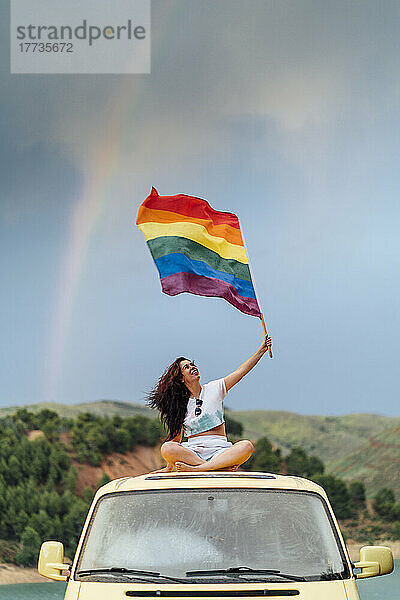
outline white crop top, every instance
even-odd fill
[[[185,436],[190,436],[207,431],[223,423],[224,422],[223,407],[223,401],[227,394],[224,378],[212,381],[202,386],[199,399],[203,401],[201,406],[198,407],[201,409],[201,415],[195,416],[196,402],[196,398],[190,397],[188,401],[187,412],[183,424],[183,432]]]

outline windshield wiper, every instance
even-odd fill
[[[187,577],[199,576],[216,575],[245,575],[250,574],[271,575],[284,578],[295,581],[307,581],[304,577],[295,575],[285,574],[278,570],[272,569],[253,569],[248,567],[242,566],[237,567],[233,567],[225,569],[202,570],[194,571],[189,571],[185,573]]]
[[[105,567],[103,568],[85,569],[76,572],[76,575],[83,576],[87,575],[89,576],[103,573],[107,573],[124,574],[141,577],[145,581],[151,581],[151,579],[144,579],[147,578],[160,578],[181,583],[186,583],[185,580],[164,575],[158,572],[149,571],[132,569],[123,567]]]

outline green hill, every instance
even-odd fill
[[[61,417],[74,418],[81,413],[88,412],[100,416],[112,416],[117,414],[123,417],[134,416],[139,414],[150,417],[155,417],[154,411],[143,405],[132,403],[122,402],[111,400],[100,400],[95,402],[90,402],[71,405],[55,403],[41,403],[19,406],[0,408],[0,419],[9,414],[13,414],[18,408],[25,408],[30,411],[35,413],[41,410],[46,409],[54,411]]]
[[[289,451],[291,447],[297,445],[301,446],[309,453],[317,455],[325,462],[329,462],[345,456],[353,452],[362,445],[372,436],[378,435],[387,428],[400,426],[400,417],[392,417],[370,414],[352,414],[341,416],[310,416],[281,411],[234,411],[231,415],[244,425],[244,436],[254,440],[264,436],[268,437],[270,441],[282,448],[284,453]]]
[[[307,416],[281,411],[236,411],[231,414],[244,425],[244,436],[255,440],[265,435],[285,453],[293,446],[299,445],[309,453],[319,456],[326,465],[327,471],[348,481],[358,479],[365,483],[367,496],[372,497],[378,489],[386,486],[393,489],[398,499],[400,499],[400,417],[389,417],[371,414],[353,414],[342,416]]]
[[[380,433],[369,438],[367,442],[360,447],[355,451],[338,460],[332,461],[328,464],[329,471],[346,480],[358,479],[364,482],[366,487],[367,495],[372,496],[377,489],[384,487],[391,487],[395,493],[397,498],[400,498],[400,426],[385,429]]]
[[[275,445],[281,448],[284,454],[289,452],[292,446],[300,445],[309,453],[317,455],[326,463],[343,458],[365,444],[370,437],[380,435],[384,430],[400,426],[400,417],[392,417],[370,414],[353,414],[341,416],[328,416],[302,415],[290,412],[280,411],[252,410],[248,411],[228,411],[232,418],[241,422],[244,428],[243,436],[255,440],[265,436],[269,438]],[[122,402],[111,400],[100,400],[98,401],[71,405],[52,403],[40,403],[23,406],[33,413],[44,409],[56,411],[61,417],[75,418],[79,413],[89,412],[99,416],[112,416],[117,414],[122,417],[133,416],[139,414],[155,418],[156,412],[141,404]],[[0,418],[15,412],[18,407],[0,408]]]
[[[265,436],[286,455],[293,446],[301,446],[309,454],[313,454],[321,458],[329,471],[346,480],[359,479],[364,480],[369,496],[385,485],[393,488],[400,499],[400,417],[392,417],[370,414],[353,414],[341,416],[311,416],[282,411],[254,411],[228,411],[232,418],[241,422],[244,428],[243,437],[255,440]],[[79,413],[89,412],[99,416],[109,416],[118,415],[126,417],[140,414],[146,416],[153,417],[157,414],[144,405],[109,400],[70,405],[51,403],[41,403],[24,406],[31,412],[37,412],[43,409],[53,410],[63,417],[75,418]],[[0,418],[13,413],[18,407],[0,408]]]

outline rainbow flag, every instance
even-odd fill
[[[144,235],[152,256],[159,272],[163,292],[172,296],[185,292],[208,297],[221,297],[246,314],[262,317],[253,285],[249,266],[237,216],[231,213],[215,211],[205,200],[185,195],[167,196],[159,196],[157,190],[153,189],[139,209],[136,223]]]

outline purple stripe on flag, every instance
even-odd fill
[[[240,295],[232,285],[218,279],[201,276],[190,273],[181,272],[165,277],[161,279],[162,291],[167,294],[172,296],[186,292],[201,296],[216,297],[222,297],[238,309],[243,312],[250,315],[260,317],[261,313],[257,301],[252,298],[247,298]]]

